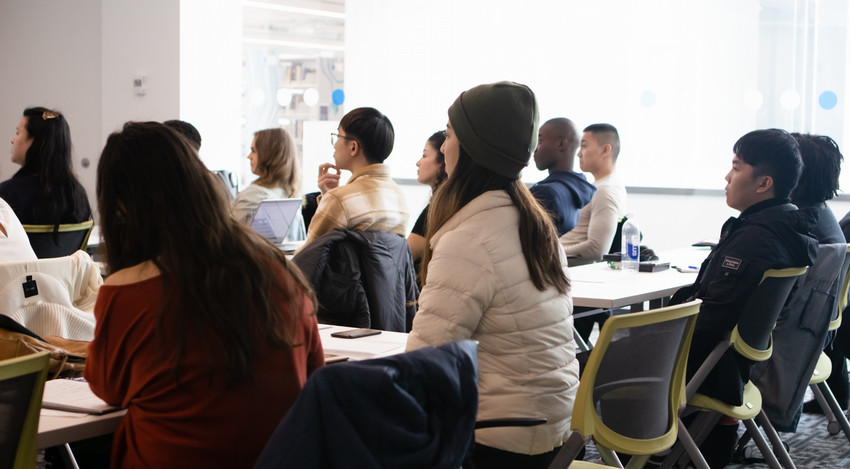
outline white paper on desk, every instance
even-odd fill
[[[102,414],[118,410],[119,408],[108,404],[94,394],[91,390],[87,382],[65,379],[54,379],[46,382],[42,402],[42,408],[52,409],[91,414]]]

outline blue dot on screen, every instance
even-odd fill
[[[343,104],[345,100],[345,94],[343,90],[341,89],[335,89],[332,93],[332,103],[338,106]]]
[[[640,101],[642,106],[648,108],[653,106],[656,102],[656,96],[654,92],[650,90],[645,90],[640,97]]]
[[[833,109],[837,104],[837,96],[834,92],[830,91],[825,91],[821,93],[818,100],[819,104],[823,109],[828,110]]]

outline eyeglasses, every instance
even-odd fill
[[[331,133],[331,141],[332,145],[335,145],[338,140],[340,138],[348,140],[354,140],[354,138],[352,137],[344,136],[337,133]]]

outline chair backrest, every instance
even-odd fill
[[[239,191],[238,186],[238,179],[235,173],[231,171],[227,170],[214,170],[213,172],[220,179],[227,190],[231,200],[236,197]]]
[[[622,248],[622,230],[624,225],[628,218],[625,216],[619,219],[616,227],[615,234],[608,252],[609,254],[613,253],[617,253],[621,252]]]
[[[293,259],[315,290],[319,305],[317,316],[320,323],[403,332],[410,332],[417,307],[416,302],[419,293],[409,245],[404,237],[381,231],[356,231],[337,228],[321,236],[303,248]]]
[[[50,258],[68,256],[79,250],[86,250],[90,234],[95,223],[91,219],[81,223],[69,224],[51,225],[23,225],[33,250],[38,258]]]
[[[763,361],[769,358],[772,353],[772,334],[773,328],[782,309],[786,302],[797,279],[807,271],[807,267],[792,267],[783,269],[769,269],[764,273],[758,286],[751,296],[730,337],[730,341],[738,353],[754,361]]]
[[[31,468],[36,466],[36,458],[38,423],[48,363],[48,352],[43,352],[36,354],[0,361],[0,468]]]
[[[672,446],[677,437],[677,411],[685,402],[685,380],[687,357],[701,299],[691,302],[645,312],[612,316],[606,321],[582,375],[572,414],[572,428],[593,439],[598,444],[616,451],[634,455],[654,454]]]
[[[847,253],[845,256],[843,265],[839,279],[839,285],[841,285],[838,298],[836,311],[829,325],[828,330],[832,331],[836,330],[840,327],[844,310],[848,304],[848,295],[850,292],[850,268],[850,243],[847,246]]]
[[[469,339],[378,359],[344,362],[319,368],[309,378],[295,403],[289,410],[269,439],[263,452],[255,464],[255,469],[266,469],[290,467],[459,467],[473,438],[478,399],[477,344]]]

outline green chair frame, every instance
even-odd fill
[[[816,400],[823,411],[827,421],[827,430],[832,435],[836,435],[839,431],[843,431],[846,437],[850,442],[850,423],[833,394],[826,380],[832,372],[832,366],[829,358],[823,351],[819,357],[816,367],[809,382],[809,386]],[[836,331],[841,325],[843,312],[848,304],[848,292],[850,292],[850,244],[848,244],[842,272],[844,276],[837,304],[837,312],[833,315],[835,319],[829,323],[828,331]]]
[[[778,434],[761,408],[761,393],[751,380],[745,385],[742,405],[734,406],[698,393],[697,391],[707,376],[727,350],[731,347],[739,354],[753,361],[765,361],[772,355],[772,337],[769,331],[760,331],[756,333],[766,333],[766,344],[751,344],[746,342],[739,331],[740,321],[730,334],[729,338],[718,343],[708,357],[688,383],[686,389],[688,408],[710,412],[701,412],[691,426],[697,430],[693,436],[680,420],[679,444],[663,463],[662,468],[668,468],[681,461],[685,451],[695,465],[701,469],[708,469],[705,460],[698,448],[698,443],[704,439],[722,415],[736,418],[742,421],[770,467],[774,469],[794,469],[794,465]],[[774,324],[793,287],[795,280],[807,271],[808,267],[793,267],[782,269],[770,269],[765,272],[746,309],[751,310],[756,307],[751,303],[759,300],[757,293],[763,292],[761,288],[767,278],[779,279],[774,290],[768,292],[778,295],[772,299],[770,308],[763,316],[768,317],[772,316]],[[773,447],[772,451],[757,426],[756,421],[763,428]]]
[[[94,219],[90,219],[84,222],[71,224],[59,224],[57,229],[57,225],[45,225],[23,224],[24,231],[29,235],[36,234],[48,234],[56,232],[61,233],[67,233],[85,231],[86,232],[82,240],[81,246],[76,250],[86,250],[90,236],[94,226]]]
[[[551,464],[549,469],[564,468],[605,467],[590,462],[574,460],[581,448],[592,439],[606,464],[616,467],[623,467],[614,451],[634,455],[625,467],[632,468],[643,467],[650,455],[666,450],[674,444],[677,437],[678,411],[685,403],[685,381],[687,358],[701,300],[695,300],[687,303],[641,312],[613,316],[605,322],[596,345],[593,349],[583,372],[577,392],[571,420],[572,432]],[[679,341],[669,383],[668,402],[668,414],[671,418],[664,434],[654,438],[646,439],[631,438],[621,434],[607,426],[597,412],[593,397],[597,375],[604,356],[616,333],[623,329],[658,324],[683,318],[687,319]],[[623,392],[622,388],[610,392]]]
[[[37,454],[37,443],[38,425],[42,401],[43,390],[48,368],[48,351],[0,361],[0,381],[3,381],[31,374],[37,375],[31,391],[31,396],[20,433],[16,452],[12,466],[13,469],[29,469],[36,466]]]

